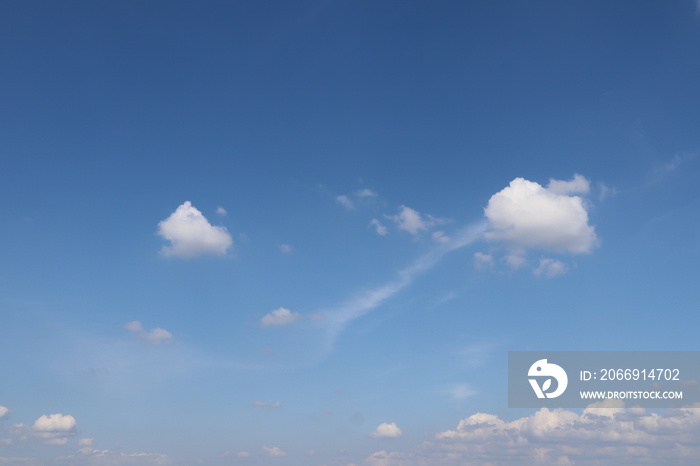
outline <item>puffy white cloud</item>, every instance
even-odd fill
[[[269,326],[273,326],[288,325],[293,323],[297,320],[301,318],[301,316],[299,313],[293,312],[283,307],[281,307],[265,315],[261,320],[261,325],[266,327]]]
[[[567,410],[542,408],[530,416],[508,422],[490,414],[478,413],[460,421],[456,429],[438,433],[435,437],[438,442],[430,446],[433,450],[442,451],[446,460],[448,452],[455,458],[464,460],[458,464],[483,464],[491,461],[524,464],[604,464],[685,464],[700,459],[700,409],[669,410],[665,413],[652,413],[640,408],[624,409],[621,402],[592,405],[580,414]],[[434,464],[453,464],[449,462],[435,461]]]
[[[218,208],[217,206],[216,212],[217,214],[222,216],[226,216],[228,213],[225,208],[219,206]]]
[[[65,445],[68,441],[69,437],[75,435],[75,430],[77,423],[76,419],[72,415],[54,414],[47,415],[43,415],[35,421],[31,429],[33,435],[42,439],[46,445]]]
[[[145,330],[141,322],[139,321],[133,321],[125,324],[125,328],[131,332],[136,336],[154,345],[159,345],[165,343],[170,343],[174,341],[174,338],[172,334],[166,330],[158,327],[149,331]]]
[[[589,182],[575,178],[567,183],[551,179],[550,184],[555,190],[546,189],[537,183],[520,178],[516,178],[505,188],[491,197],[484,212],[489,224],[489,229],[485,235],[488,239],[503,242],[513,250],[521,250],[530,248],[578,254],[591,252],[598,242],[594,227],[588,224],[588,214],[581,197],[567,194],[574,192],[580,192]]]
[[[396,423],[381,423],[375,430],[371,435],[375,438],[395,438],[402,437],[403,433]]]
[[[553,259],[549,258],[540,259],[538,267],[533,270],[533,273],[537,276],[544,276],[550,278],[558,276],[565,274],[568,270],[568,266],[564,263],[558,260]]]
[[[169,217],[158,224],[158,234],[171,243],[170,247],[165,245],[160,252],[165,256],[170,256],[188,258],[206,254],[225,255],[233,243],[233,239],[224,226],[212,226],[201,212],[193,206],[190,201],[186,201],[175,210]]]
[[[371,220],[369,225],[375,228],[376,233],[381,236],[384,236],[388,234],[388,230],[386,226],[382,225],[380,221],[375,218]]]
[[[396,215],[387,217],[395,222],[400,230],[406,231],[412,235],[416,235],[422,231],[426,231],[435,225],[445,223],[447,220],[436,218],[427,214],[423,214],[409,207],[403,205],[399,207],[399,213]]]
[[[262,448],[263,454],[264,454],[271,457],[280,457],[287,456],[287,453],[282,450],[278,447],[275,446],[271,447],[263,446]]]
[[[3,406],[0,406],[0,418],[2,418],[8,414],[9,413],[9,409]]]

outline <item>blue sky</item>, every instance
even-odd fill
[[[0,245],[0,465],[360,465],[387,466],[509,464],[694,464],[700,461],[700,410],[649,411],[615,406],[600,410],[521,410],[507,408],[507,352],[518,350],[698,350],[700,251],[700,3],[682,1],[509,1],[87,2],[0,2],[0,192],[5,200]]]

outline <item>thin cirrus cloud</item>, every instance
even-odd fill
[[[482,236],[486,226],[481,221],[471,226],[464,229],[456,234],[448,244],[438,243],[427,253],[421,256],[408,266],[399,271],[396,278],[384,284],[365,291],[336,307],[322,313],[327,339],[327,349],[330,350],[333,346],[336,338],[349,323],[378,307],[407,287],[420,275],[430,269],[441,260],[445,254],[471,244]]]
[[[161,254],[168,257],[190,258],[207,254],[218,255],[225,255],[233,245],[233,239],[224,226],[212,226],[204,215],[187,200],[175,210],[169,217],[158,224],[158,234],[171,245],[162,247]],[[225,212],[221,207],[219,213]]]

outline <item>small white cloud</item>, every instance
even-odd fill
[[[480,268],[490,267],[493,266],[493,258],[491,254],[482,253],[477,251],[474,255],[474,261],[476,266]]]
[[[451,397],[456,400],[462,400],[470,397],[476,394],[477,392],[467,384],[459,384],[461,385],[454,386],[451,390]]]
[[[140,321],[133,321],[125,324],[125,328],[138,337],[154,345],[158,345],[166,343],[170,343],[174,341],[174,338],[172,334],[166,330],[158,327],[147,332]]]
[[[72,415],[54,414],[47,415],[43,415],[35,421],[31,429],[33,435],[42,439],[45,444],[50,445],[65,445],[68,441],[70,436],[75,435],[75,430],[77,423],[76,419]]]
[[[382,450],[374,453],[365,459],[365,462],[371,466],[387,466],[400,465],[407,464],[400,461],[403,455],[397,452],[389,452]]]
[[[511,269],[516,270],[526,265],[527,262],[524,256],[519,253],[512,253],[505,256],[503,260]]]
[[[9,409],[3,406],[0,406],[0,418],[2,418],[6,416],[9,412]]]
[[[601,202],[610,197],[617,195],[618,192],[616,188],[607,186],[604,182],[599,182],[597,185],[599,194],[598,195],[598,200]]]
[[[240,458],[247,458],[251,456],[251,453],[247,451],[240,451],[236,453],[236,456]]]
[[[417,211],[409,207],[403,205],[399,207],[399,213],[396,215],[387,217],[395,222],[400,230],[406,231],[412,235],[416,235],[422,231],[426,231],[436,225],[446,223],[445,219],[436,218],[428,214],[424,215]]]
[[[283,244],[279,246],[280,251],[286,254],[293,252],[293,250],[292,246],[285,244]]]
[[[216,212],[218,215],[222,216],[226,216],[228,213],[225,208],[221,207],[217,207]]]
[[[356,196],[361,198],[366,197],[376,197],[378,194],[374,191],[368,188],[364,188],[355,192]]]
[[[369,225],[375,228],[376,233],[381,236],[384,236],[388,234],[388,230],[386,226],[382,225],[380,221],[376,218],[371,220]]]
[[[532,271],[537,276],[542,276],[546,277],[551,278],[565,274],[568,270],[568,266],[564,263],[560,261],[554,259],[548,258],[542,258],[539,262],[539,266]]]
[[[581,198],[560,193],[554,191],[569,192],[583,189],[584,182],[575,177],[571,182],[550,181],[550,186],[554,186],[555,191],[544,188],[537,183],[520,178],[516,178],[505,188],[491,197],[484,212],[489,224],[489,230],[485,235],[488,239],[503,242],[513,250],[522,250],[530,248],[560,252],[568,252],[576,254],[589,253],[599,243],[594,228],[588,224],[588,214]]]
[[[94,440],[94,438],[83,438],[78,440],[78,446],[85,447],[89,447],[93,446]]]
[[[282,450],[278,447],[274,446],[275,447],[271,447],[263,446],[262,448],[263,454],[264,454],[271,457],[280,457],[287,456],[287,453]]]
[[[381,439],[386,438],[395,438],[402,437],[403,433],[396,423],[381,423],[372,434],[372,437]]]
[[[355,208],[354,204],[350,198],[346,195],[337,195],[335,199],[337,203],[338,203],[344,207],[349,210],[353,210]]]
[[[281,307],[264,316],[261,320],[262,326],[275,326],[288,325],[293,323],[297,320],[301,318],[301,316],[299,313],[293,312],[288,309]]]
[[[562,195],[579,194],[587,194],[590,190],[590,183],[586,178],[579,174],[575,174],[571,181],[567,181],[551,179],[546,187],[548,191],[553,193]]]
[[[192,205],[189,200],[176,209],[169,217],[158,224],[158,234],[171,243],[171,246],[163,246],[161,253],[165,256],[188,258],[206,254],[225,255],[227,251],[233,244],[233,239],[224,226],[212,226],[201,212]]]
[[[260,407],[273,408],[280,407],[282,403],[278,402],[271,402],[257,401],[257,400],[252,404],[255,406]]]
[[[452,240],[447,236],[445,235],[443,231],[434,231],[432,235],[433,240],[442,244],[446,244],[450,242]]]

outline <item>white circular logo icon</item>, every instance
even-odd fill
[[[530,368],[528,372],[528,377],[537,377],[528,379],[538,398],[555,398],[563,394],[567,387],[568,383],[568,377],[563,368],[558,365],[547,362],[547,359],[542,359],[535,362]],[[556,389],[550,392],[553,378],[557,381]],[[538,378],[542,379],[542,385],[539,385]]]

